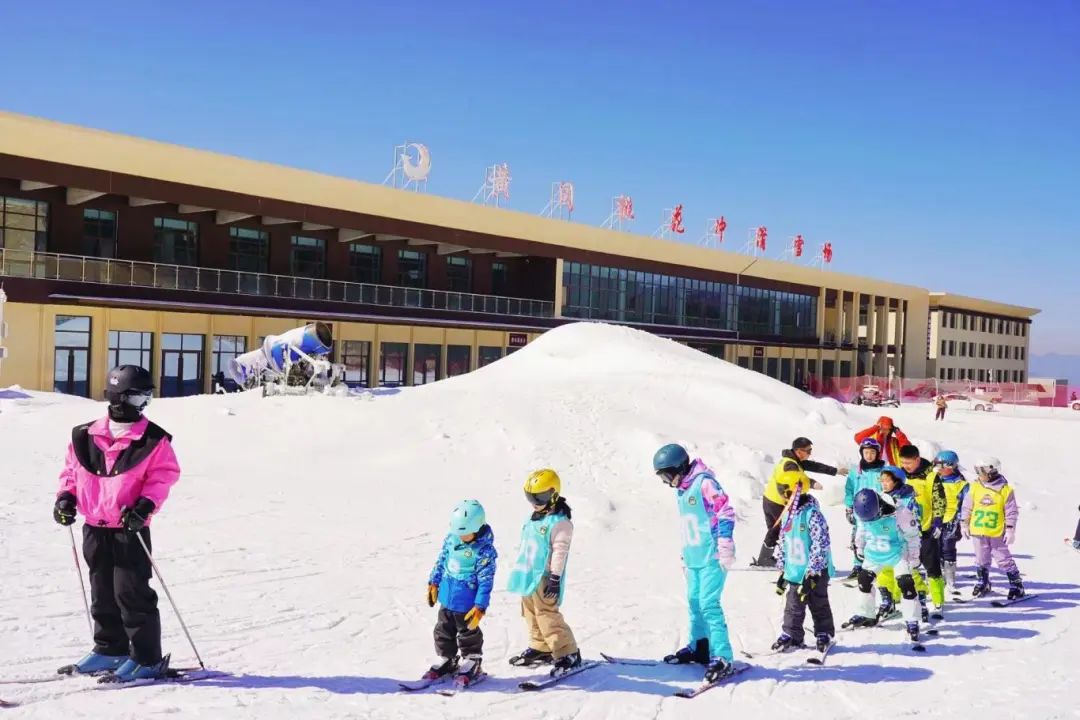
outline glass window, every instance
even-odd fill
[[[198,223],[168,218],[155,218],[154,253],[154,261],[158,262],[179,265],[198,266]]]
[[[472,286],[472,266],[470,257],[461,255],[452,255],[447,257],[447,267],[448,289],[455,292],[471,292]]]
[[[290,270],[293,275],[305,277],[320,278],[325,276],[325,240],[321,238],[316,238],[301,236],[291,236],[291,253]]]
[[[413,385],[421,385],[431,383],[441,379],[440,366],[442,346],[433,344],[414,344]]]
[[[493,346],[478,346],[478,367],[483,367],[496,361],[502,357],[502,348]]]
[[[91,317],[82,316],[56,315],[54,325],[54,392],[80,396],[89,398],[90,391],[89,382],[91,339]]]
[[[349,247],[350,279],[355,282],[377,284],[381,282],[381,248],[364,244],[352,243]]]
[[[379,385],[387,387],[398,387],[405,384],[405,376],[408,348],[408,343],[380,343]]]
[[[162,369],[160,395],[164,397],[174,397],[195,395],[204,391],[204,336],[200,334],[163,333],[161,338],[162,352]]]
[[[229,362],[246,351],[246,336],[213,335],[212,362],[213,382],[219,385],[228,391],[234,391],[238,387],[229,374]]]
[[[766,373],[770,378],[779,379],[779,359],[770,357],[766,361]]]
[[[108,355],[110,368],[125,364],[136,365],[144,368],[152,372],[152,343],[153,333],[137,331],[108,331]]]
[[[464,374],[470,372],[471,347],[463,345],[449,345],[447,348],[447,377],[451,377]]]
[[[230,227],[230,234],[229,269],[242,272],[266,273],[268,267],[269,245],[269,234],[265,231],[240,227]]]
[[[427,284],[427,257],[423,252],[411,250],[401,249],[398,253],[399,270],[398,275],[398,285],[405,287],[424,288]]]
[[[48,203],[0,196],[0,248],[22,251],[46,251],[48,212]]]
[[[840,378],[848,378],[852,377],[852,365],[850,361],[842,360],[840,362]]]
[[[108,211],[86,208],[83,212],[83,225],[82,252],[84,256],[104,258],[116,258],[116,234],[117,230],[116,213]]]
[[[496,261],[492,263],[492,294],[497,295],[504,296],[508,295],[508,265],[504,262]],[[574,270],[564,270],[564,277],[571,279],[566,282],[567,286],[580,281],[580,269]],[[571,266],[578,267],[579,263],[570,263]],[[574,284],[575,290],[578,285]]]
[[[344,381],[351,387],[369,387],[369,369],[371,346],[370,341],[342,341],[341,346],[341,362],[345,368]]]

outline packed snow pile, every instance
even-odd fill
[[[595,718],[716,717],[723,713],[812,713],[815,718],[892,718],[898,715],[1069,718],[1074,711],[1073,657],[1080,649],[1080,556],[1061,540],[1076,526],[1076,497],[1063,466],[1080,437],[1080,421],[1066,414],[1015,417],[957,413],[937,424],[924,406],[888,411],[927,457],[940,448],[956,449],[965,467],[982,451],[999,455],[1022,506],[1015,552],[1032,600],[1009,608],[993,608],[984,600],[950,607],[940,637],[928,640],[926,655],[911,654],[900,630],[885,628],[842,633],[826,667],[808,666],[799,655],[761,656],[778,633],[782,602],[774,593],[775,574],[745,570],[764,536],[760,493],[781,452],[799,435],[813,439],[815,460],[833,465],[857,462],[852,434],[874,422],[880,412],[809,397],[795,389],[645,332],[597,324],[575,324],[551,331],[524,349],[474,373],[376,398],[261,397],[258,392],[153,401],[147,415],[170,431],[184,474],[153,525],[155,556],[206,663],[230,675],[197,683],[99,691],[85,678],[42,683],[11,682],[47,677],[91,648],[67,531],[52,522],[52,502],[71,427],[103,414],[105,404],[48,394],[4,402],[0,416],[0,548],[5,580],[0,586],[0,699],[20,702],[12,717],[420,717]],[[736,570],[728,576],[723,601],[736,650],[756,654],[751,672],[691,702],[670,695],[701,680],[701,667],[602,665],[541,693],[521,693],[516,683],[538,671],[512,668],[505,661],[528,644],[517,598],[503,591],[529,511],[521,486],[531,470],[549,466],[559,472],[575,525],[563,610],[586,656],[660,657],[686,642],[686,609],[675,498],[650,469],[653,452],[667,442],[680,442],[711,466],[738,509]],[[398,681],[416,679],[432,661],[435,612],[425,602],[426,584],[455,504],[469,497],[484,503],[500,557],[495,596],[483,623],[486,682],[454,698],[399,692]],[[851,565],[841,477],[814,476],[821,483],[836,564],[844,573]],[[195,660],[158,584],[166,648],[178,666]],[[834,583],[830,594],[837,625],[853,613],[856,590]],[[970,590],[970,546],[961,542],[963,587]]]

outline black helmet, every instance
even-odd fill
[[[108,400],[112,401],[111,395],[119,396],[128,393],[140,394],[150,392],[154,389],[153,379],[147,369],[135,365],[121,365],[114,368],[108,373],[105,392]]]
[[[148,370],[137,365],[121,365],[111,370],[106,378],[105,398],[109,404],[109,415],[113,420],[130,422],[138,419],[142,410],[148,402],[154,388],[153,380]]]

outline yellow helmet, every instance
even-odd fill
[[[554,470],[546,468],[532,472],[525,482],[524,490],[529,502],[537,506],[549,506],[555,503],[559,497],[561,489],[561,481],[558,475]]]

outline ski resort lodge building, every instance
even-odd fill
[[[0,339],[0,384],[101,398],[106,368],[126,361],[150,367],[162,396],[207,392],[233,356],[255,347],[265,337],[317,319],[333,326],[334,360],[347,366],[347,382],[360,387],[418,385],[474,370],[524,346],[550,327],[587,318],[644,329],[800,387],[824,379],[869,375],[911,378],[1027,380],[1030,321],[1036,310],[782,262],[475,204],[0,112],[0,282],[8,300],[2,307],[7,336]]]

